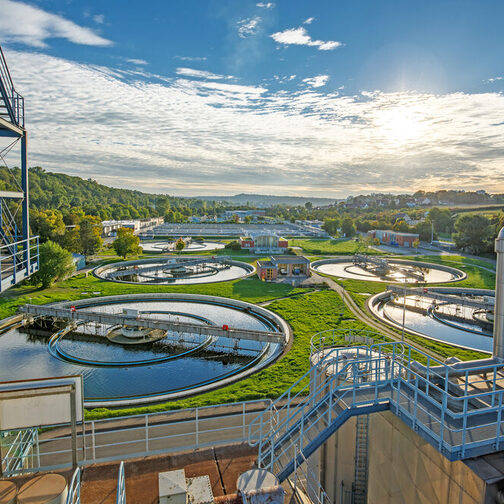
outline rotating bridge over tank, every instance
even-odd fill
[[[357,254],[352,257],[338,257],[315,261],[310,265],[313,271],[344,279],[352,279],[377,282],[392,282],[414,284],[447,283],[459,282],[468,276],[459,269],[443,265],[425,262],[392,258],[377,257]]]
[[[173,257],[161,259],[148,259],[113,263],[98,267],[93,271],[94,275],[101,279],[119,282],[136,284],[140,283],[167,284],[190,284],[209,283],[233,280],[249,276],[255,272],[255,266],[244,262],[236,261],[227,256],[202,256],[198,257]]]

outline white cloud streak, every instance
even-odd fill
[[[144,66],[142,65],[147,65],[148,63],[146,60],[133,58],[126,58],[125,61],[131,63],[135,65],[139,65]]]
[[[407,191],[448,187],[465,188],[486,188],[494,192],[504,190],[504,125],[501,112],[504,108],[504,95],[497,93],[464,94],[458,93],[443,94],[368,92],[353,96],[342,96],[313,89],[272,92],[263,87],[184,79],[158,81],[118,69],[87,66],[37,53],[8,51],[7,56],[16,87],[26,98],[27,125],[30,135],[30,164],[85,177],[112,185],[173,194],[225,194],[251,191],[270,194],[307,194],[340,197],[350,192]]]
[[[270,2],[260,2],[256,4],[256,6],[261,8],[270,9],[274,7],[275,5],[274,3]]]
[[[188,68],[182,67],[176,68],[176,74],[181,76],[205,79],[218,80],[229,79],[233,79],[234,77],[230,75],[222,75],[202,70]]]
[[[96,46],[111,46],[113,42],[102,37],[89,28],[83,27],[61,16],[47,12],[37,7],[25,3],[8,0],[0,0],[0,39],[9,42],[14,42],[40,48],[47,47],[46,39],[62,38],[76,44]]]
[[[254,16],[256,17],[242,19],[237,22],[237,29],[239,37],[243,38],[247,38],[257,34],[262,18],[258,16]]]
[[[285,31],[273,33],[271,36],[277,43],[284,45],[303,45],[316,47],[320,50],[332,50],[342,46],[343,44],[338,41],[331,41],[313,40],[308,34],[304,27],[299,27],[283,30]]]
[[[308,25],[312,23],[315,19],[314,17],[311,17],[307,18],[304,22],[303,20],[303,24],[308,24]]]
[[[174,58],[183,61],[193,61],[191,62],[198,61],[206,61],[207,59],[207,57],[201,57],[183,56],[174,56]]]
[[[306,83],[309,86],[315,88],[321,87],[326,85],[329,80],[329,76],[327,75],[319,75],[309,78],[302,79],[302,81]]]

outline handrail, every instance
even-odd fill
[[[119,468],[117,484],[116,504],[126,504],[126,493],[125,480],[124,461],[121,461]]]
[[[320,443],[326,434],[322,434],[337,416],[333,418],[331,411],[337,404],[357,415],[361,405],[382,408],[386,405],[395,413],[405,419],[441,451],[445,451],[453,460],[465,457],[468,449],[484,449],[485,453],[504,445],[504,436],[500,430],[504,401],[504,389],[496,389],[497,380],[504,378],[504,364],[487,359],[454,368],[402,343],[381,343],[368,347],[343,347],[331,349],[317,362],[276,401],[249,424],[249,445],[259,445],[259,462],[272,469],[281,454],[290,456],[293,444],[299,440],[302,449],[304,436],[315,428],[321,435],[312,440],[306,456],[310,454],[314,444]],[[422,353],[428,362],[426,366],[418,364],[412,357]],[[264,420],[267,414],[276,415],[276,426],[271,426]],[[483,382],[488,390],[477,389]],[[282,471],[284,477],[293,466]],[[306,394],[298,403],[298,396]]]
[[[80,504],[80,498],[81,478],[80,469],[79,467],[75,469],[69,488],[65,504]]]
[[[3,97],[11,122],[16,125],[24,128],[24,98],[15,89],[6,61],[2,48],[0,46],[0,95]]]

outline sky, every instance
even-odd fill
[[[0,39],[17,91],[25,96],[30,165],[91,179],[107,185],[182,196],[251,193],[339,198],[352,194],[447,189],[504,191],[504,2],[500,0],[292,0],[270,1],[228,0],[152,0],[145,2],[82,0],[41,0],[30,2],[0,0]]]

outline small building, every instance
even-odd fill
[[[261,232],[263,233],[255,233],[248,236],[240,237],[240,244],[242,249],[251,251],[251,253],[268,255],[273,254],[283,254],[287,252],[288,248],[288,241],[273,233]]]
[[[72,253],[72,258],[76,268],[77,271],[86,267],[86,258],[84,255],[77,253]]]
[[[413,233],[398,232],[391,230],[372,230],[368,232],[368,236],[373,238],[377,238],[380,242],[382,244],[405,247],[413,247],[413,243],[419,239],[419,234]]]
[[[257,274],[261,280],[270,281],[275,280],[280,277],[308,277],[310,273],[310,260],[303,256],[284,256],[276,257],[272,256],[267,260],[261,260],[257,261]]]

